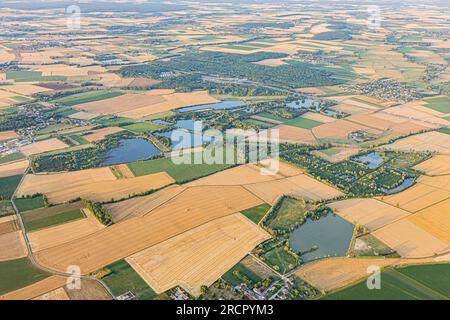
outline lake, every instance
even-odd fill
[[[228,101],[223,101],[219,103],[212,104],[200,105],[178,109],[177,111],[181,112],[196,111],[196,110],[211,109],[217,110],[232,109],[244,106],[247,104],[243,101],[237,100],[226,100]]]
[[[142,138],[134,138],[132,139],[125,139],[120,141],[118,146],[110,150],[106,154],[106,160],[101,164],[105,166],[132,162],[140,160],[145,160],[150,158],[154,156],[161,155],[160,150],[151,142]]]
[[[320,108],[319,103],[318,103],[313,100],[309,99],[305,99],[303,100],[299,100],[293,101],[287,104],[287,107],[296,109],[301,108],[314,109],[318,111],[320,110]]]
[[[339,216],[329,213],[326,217],[322,217],[319,221],[315,221],[308,218],[307,222],[293,231],[290,236],[290,246],[296,253],[310,251],[315,245],[318,249],[304,254],[300,256],[304,262],[307,262],[330,256],[346,256],[347,251],[353,235],[354,225]]]
[[[384,161],[384,158],[377,152],[371,152],[371,153],[353,158],[352,160],[365,165],[370,169],[375,169],[379,167]]]
[[[171,148],[174,150],[186,149],[198,147],[202,146],[205,142],[210,142],[214,139],[207,136],[203,136],[203,134],[195,134],[191,132],[188,129],[184,128],[182,129],[177,129],[160,133],[155,133],[155,135],[163,137],[171,138],[171,143],[172,141]]]
[[[392,194],[398,193],[410,187],[414,184],[414,178],[410,177],[408,177],[398,186],[396,188],[390,189],[383,189],[384,192],[389,195]]]

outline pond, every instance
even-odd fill
[[[160,150],[151,142],[142,138],[134,138],[132,139],[125,139],[120,141],[118,146],[108,151],[106,154],[105,161],[101,164],[105,166],[132,162],[140,160],[145,160],[151,157],[161,155]]]
[[[338,114],[339,113],[335,111],[330,109],[327,109],[323,111],[326,115],[331,116],[337,116]]]
[[[314,109],[317,111],[321,110],[320,109],[320,107],[319,103],[315,102],[314,100],[308,99],[302,99],[304,100],[299,100],[293,101],[287,104],[287,107],[296,109],[301,108]]]
[[[384,192],[389,195],[392,194],[398,193],[410,187],[414,184],[415,179],[411,177],[408,177],[398,186],[396,188],[390,189],[383,189]]]
[[[247,104],[243,101],[237,100],[226,100],[228,101],[223,101],[219,103],[212,104],[200,105],[189,107],[179,109],[176,111],[183,112],[194,111],[198,110],[209,109],[219,110],[230,109],[241,107],[246,105]]]
[[[182,129],[177,129],[160,133],[156,133],[157,136],[166,137],[171,139],[171,148],[174,150],[186,149],[198,147],[202,146],[205,143],[213,141],[213,137],[204,136],[201,134],[195,134],[191,132],[184,128]]]
[[[365,165],[370,169],[376,169],[384,162],[384,158],[377,152],[371,152],[371,153],[353,158],[352,160]]]
[[[339,216],[329,213],[326,217],[322,217],[320,220],[316,221],[308,219],[306,223],[300,226],[291,233],[290,238],[290,247],[297,253],[308,252],[301,255],[302,261],[307,262],[330,256],[346,256],[347,251],[353,235],[354,225]],[[309,252],[313,247],[318,249]]]

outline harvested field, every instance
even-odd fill
[[[0,141],[4,141],[18,138],[20,137],[16,132],[12,131],[4,131],[0,132]]]
[[[32,250],[36,252],[50,248],[87,236],[105,228],[101,223],[86,210],[83,211],[87,214],[87,218],[44,229],[29,233],[28,236]]]
[[[150,212],[173,198],[179,194],[187,188],[175,185],[174,186],[170,186],[153,194],[146,196],[142,197],[138,197],[131,199],[107,205],[106,206],[115,223],[131,217],[138,216],[142,216]]]
[[[304,266],[295,274],[318,289],[328,292],[338,289],[353,283],[370,275],[367,271],[370,266],[377,266],[381,268],[398,265],[423,262],[415,260],[410,261],[403,259],[354,259],[339,257],[315,261]],[[427,263],[427,260],[422,261]]]
[[[270,181],[282,178],[281,176],[276,175],[272,176],[268,175],[263,175],[261,171],[263,169],[253,165],[249,164],[247,165],[243,165],[223,171],[216,173],[212,175],[195,181],[185,185],[187,186],[216,185],[243,185],[261,182]]]
[[[178,285],[182,286],[192,294],[196,296],[200,295],[200,289],[202,285],[210,286],[219,278],[250,252],[257,245],[271,237],[240,214],[236,214],[212,221],[131,256],[126,260],[157,293],[162,293]]]
[[[4,218],[0,219],[0,236],[6,234],[19,230],[18,223],[17,225],[16,219],[13,218],[16,216],[10,216],[6,218],[12,218],[10,219],[6,219]]]
[[[135,176],[134,174],[128,166],[129,165],[123,164],[119,164],[121,165],[116,165],[115,168],[119,171],[121,176],[126,179],[130,178],[134,178]]]
[[[333,122],[338,120],[335,118],[331,117],[321,114],[313,112],[308,112],[304,114],[303,113],[302,118],[303,118],[319,122],[324,123],[328,123]]]
[[[274,128],[272,129],[279,130],[279,137],[281,142],[302,143],[314,143],[317,141],[316,140],[314,136],[311,132],[310,130],[305,129],[292,126],[285,125],[281,125]]]
[[[128,94],[108,99],[81,104],[75,107],[79,110],[100,115],[111,114],[135,119],[179,108],[205,104],[216,103],[220,101],[208,95],[207,91],[199,91],[188,93],[170,93],[159,90],[155,92],[149,91],[143,94]]]
[[[6,90],[20,95],[22,95],[29,96],[38,93],[43,92],[52,91],[51,89],[43,88],[43,87],[31,84],[14,84],[3,88]]]
[[[54,290],[32,299],[35,300],[54,300],[59,301],[66,300],[70,300],[70,298],[69,297],[64,289],[65,288],[60,287],[60,288]]]
[[[397,252],[403,257],[410,258],[416,258],[429,257],[446,252],[450,250],[450,245],[444,242],[408,220],[403,219],[399,221],[395,222],[375,231],[372,234],[391,248]]]
[[[366,227],[372,231],[380,228],[393,222],[409,215],[411,213],[374,199],[349,199],[330,204],[329,207],[336,210],[337,214],[356,225],[361,225]]]
[[[52,291],[57,289],[65,285],[67,281],[65,277],[57,276],[52,276],[45,279],[28,286],[6,294],[1,296],[0,295],[0,300],[29,300],[35,298]]]
[[[417,213],[409,217],[408,220],[424,230],[450,245],[450,220],[449,216],[450,212],[450,198],[446,200],[420,211]]]
[[[330,123],[326,123],[312,129],[314,136],[318,139],[347,139],[350,133],[357,131],[364,131],[375,134],[380,134],[380,131],[363,125],[358,124],[345,120],[338,120]]]
[[[27,256],[28,252],[21,231],[15,231],[0,235],[0,261],[12,260],[21,258]]]
[[[21,160],[19,161],[18,161],[2,165],[0,165],[0,178],[5,177],[23,174],[27,169],[29,165],[29,161],[27,160]]]
[[[382,201],[411,212],[416,212],[443,200],[450,197],[450,191],[441,188],[436,180],[438,178],[421,177],[416,185],[400,193],[383,197]]]
[[[75,113],[69,116],[69,118],[73,119],[86,120],[90,120],[98,116],[97,114],[90,113],[81,111],[76,113]]]
[[[323,150],[316,150],[311,152],[314,154],[320,157],[325,160],[330,162],[335,163],[341,162],[347,160],[351,157],[358,154],[361,150],[358,148],[344,148],[334,147],[336,148],[332,148]]]
[[[51,151],[68,148],[69,146],[56,138],[52,138],[52,139],[36,142],[32,143],[32,144],[21,147],[21,152],[28,156],[46,152]]]
[[[130,195],[140,193],[154,189],[158,189],[175,182],[168,174],[164,172],[128,179],[117,179],[109,168],[99,168],[65,173],[47,174],[27,175],[19,189],[18,194],[19,197],[41,193],[46,194],[50,203],[61,203],[69,201],[79,197],[99,202],[109,201],[112,199],[120,199]]]
[[[433,176],[446,175],[450,175],[450,155],[437,155],[432,158],[426,161],[421,163],[414,167],[417,170],[423,171],[424,172],[428,175]]]
[[[131,218],[111,226],[88,236],[51,248],[39,252],[36,257],[42,264],[57,270],[66,270],[68,265],[79,265],[83,274],[95,271],[105,266],[143,250],[213,220],[262,204],[262,201],[241,187],[218,187],[208,186],[206,187],[191,187],[145,216]]]
[[[92,280],[87,280],[83,279],[81,282],[81,290],[69,290],[66,288],[65,290],[70,300],[111,300],[112,298],[111,296],[101,284],[96,281]]]
[[[307,199],[317,200],[324,199],[332,199],[343,194],[339,191],[301,173],[300,175],[294,176],[288,178],[277,180],[245,185],[245,188],[266,202],[273,205],[281,195],[290,195],[298,197],[303,197]]]
[[[390,150],[410,151],[412,150],[420,152],[423,151],[430,151],[439,153],[444,154],[450,154],[450,140],[446,134],[437,132],[429,132],[421,134],[412,136],[396,141],[389,145],[383,146],[383,148]]]
[[[94,142],[99,141],[104,139],[108,136],[117,133],[121,132],[125,129],[123,129],[119,127],[106,127],[108,128],[104,128],[92,131],[92,133],[83,136],[83,138],[90,142]]]

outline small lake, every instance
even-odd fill
[[[106,153],[106,160],[101,164],[105,166],[132,162],[140,160],[145,160],[150,158],[154,156],[161,155],[160,150],[151,142],[142,138],[135,138],[131,139],[125,139],[119,142],[119,144],[117,147],[110,150]]]
[[[290,234],[290,247],[297,253],[309,251],[314,247],[318,249],[304,254],[300,256],[304,262],[307,262],[322,258],[329,256],[346,256],[349,245],[353,235],[354,225],[339,216],[329,213],[326,217],[322,217],[320,220],[316,221],[308,219],[306,223],[299,227]]]
[[[377,169],[384,161],[383,157],[377,152],[371,152],[371,153],[357,157],[353,158],[352,160],[365,165],[370,169]]]
[[[189,107],[178,109],[177,111],[181,112],[196,111],[196,110],[211,109],[217,110],[232,109],[244,106],[247,104],[243,101],[237,100],[226,100],[228,101],[223,101],[219,103],[212,104],[200,105]]]
[[[308,99],[302,99],[304,100],[299,100],[293,101],[287,104],[287,107],[296,109],[301,108],[314,109],[318,111],[320,110],[320,108],[319,103],[315,102],[314,100]]]
[[[160,133],[155,134],[155,135],[164,137],[171,138],[172,145],[171,146],[173,150],[177,150],[184,149],[199,147],[205,143],[213,141],[213,137],[204,136],[201,134],[195,134],[190,132],[186,128],[182,129],[177,129]]]
[[[388,189],[383,189],[384,192],[389,195],[392,194],[398,193],[410,187],[414,184],[415,179],[411,177],[407,177],[398,187],[392,189],[386,190]]]
[[[331,116],[337,116],[338,114],[339,113],[335,111],[330,109],[327,109],[323,111],[326,115]]]

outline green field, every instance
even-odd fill
[[[74,106],[80,104],[92,102],[102,100],[108,99],[116,97],[123,95],[123,93],[115,91],[94,91],[92,92],[86,92],[73,95],[59,99],[54,100],[53,102],[61,104],[65,106]]]
[[[12,176],[8,177],[0,178],[0,187],[1,185],[0,194],[0,199],[10,199],[14,193],[20,182],[22,178],[22,175],[15,175],[17,176]]]
[[[105,126],[125,126],[131,124],[135,122],[133,119],[123,117],[119,117],[106,115],[104,116],[96,117],[94,120],[98,123]]]
[[[0,217],[10,215],[15,214],[14,208],[9,200],[0,200]]]
[[[272,127],[276,125],[266,122],[261,121],[254,119],[247,119],[242,122],[247,123],[249,123],[248,124],[256,126],[263,129],[267,129]]]
[[[15,260],[10,261],[0,262],[0,295],[5,293],[10,292],[29,285],[44,279],[49,276],[49,275],[41,271],[34,267],[30,261],[26,257],[21,259]]]
[[[283,123],[287,121],[289,121],[290,120],[282,117],[280,117],[276,116],[267,112],[262,112],[257,114],[258,117],[267,118],[265,119],[274,120]]]
[[[90,142],[88,141],[82,137],[77,135],[71,135],[69,136],[68,137],[82,145],[82,144],[86,144]]]
[[[58,225],[77,220],[85,218],[85,216],[79,208],[74,210],[60,213],[56,215],[52,215],[44,218],[38,219],[24,219],[24,224],[27,231],[28,232],[36,231],[37,230]]]
[[[252,287],[259,282],[263,280],[261,277],[248,268],[240,263],[236,265],[226,273],[221,278],[233,286],[241,285],[239,284],[244,283],[251,287]]]
[[[112,272],[102,279],[111,290],[115,296],[119,296],[124,294],[130,291],[140,300],[155,300],[159,297],[133,269],[125,260],[121,260],[106,267]]]
[[[263,204],[253,208],[247,209],[240,212],[257,225],[269,210],[271,206],[265,203]]]
[[[300,117],[297,118],[293,119],[286,122],[284,123],[287,125],[305,129],[312,129],[324,123]]]
[[[14,80],[17,82],[26,82],[47,81],[64,81],[68,78],[64,76],[42,76],[42,72],[34,71],[9,71],[11,72],[7,72],[6,77],[7,80]]]
[[[436,111],[446,114],[450,113],[450,98],[446,97],[437,97],[439,98],[434,98],[425,100],[426,103],[425,106]]]
[[[244,45],[225,45],[220,47],[222,47],[222,48],[235,50],[250,51],[256,50],[260,48]]]
[[[339,291],[330,294],[324,297],[324,299],[341,300],[437,300],[450,299],[450,264],[421,265],[383,271],[381,275],[381,290],[369,290],[365,280]]]
[[[260,256],[265,262],[275,270],[283,274],[288,272],[294,269],[294,268],[301,262],[289,252],[286,251],[283,246],[278,246],[271,250],[266,252]]]
[[[43,196],[36,196],[38,197],[30,198],[20,198],[14,199],[14,201],[19,211],[19,212],[23,212],[36,209],[41,208],[45,206],[45,202]]]
[[[438,132],[450,135],[450,128],[442,128],[438,130]]]
[[[144,123],[137,123],[129,125],[123,126],[122,128],[133,132],[139,134],[150,132],[150,133],[154,131],[159,130],[165,127],[166,126],[154,123],[146,122],[142,122]]]
[[[288,197],[283,197],[282,202],[277,203],[270,215],[267,218],[263,224],[267,226],[273,230],[289,230],[305,220],[308,211],[306,205],[305,201],[301,198],[300,200]]]
[[[21,153],[22,152],[17,152],[1,157],[0,158],[0,164],[15,161],[26,158],[24,157],[26,156]]]
[[[135,162],[127,165],[137,177],[160,172],[166,172],[175,179],[177,183],[182,183],[194,180],[206,176],[210,175],[216,172],[224,170],[231,167],[233,165],[223,164],[183,164],[179,165],[173,163],[171,158],[162,158],[160,159]]]

